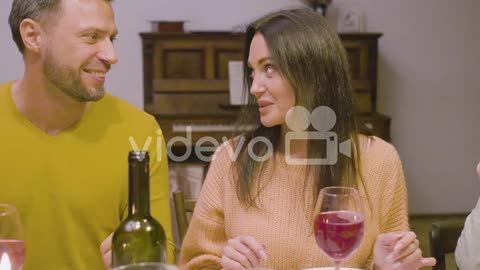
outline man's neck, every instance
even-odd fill
[[[58,89],[54,89],[46,82],[40,78],[28,77],[26,73],[23,79],[14,83],[12,87],[12,98],[17,108],[31,123],[50,136],[55,136],[72,127],[81,119],[88,106],[88,102],[78,102],[69,97]]]

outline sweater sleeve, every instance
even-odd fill
[[[409,230],[408,215],[408,206],[407,189],[401,161],[396,151],[392,146],[391,158],[392,174],[390,178],[386,183],[382,206],[383,211],[380,217],[380,232],[383,233],[399,231],[405,231]]]
[[[206,269],[221,269],[220,261],[223,249],[227,241],[225,232],[224,209],[224,203],[223,194],[225,182],[229,180],[229,169],[232,164],[224,152],[226,152],[224,147],[220,146],[217,150],[212,161],[205,181],[202,187],[199,198],[195,207],[193,215],[186,234],[182,244],[179,263],[182,270]]]
[[[384,186],[381,188],[383,195],[380,200],[381,204],[379,216],[379,233],[384,233],[409,230],[408,215],[408,206],[407,189],[401,161],[397,152],[391,145],[386,158],[388,160],[385,164],[385,178],[381,179],[380,184]],[[373,264],[373,249],[366,264],[369,269],[374,269]]]
[[[458,238],[457,246],[455,252],[455,258],[459,269],[480,269],[480,257],[478,252],[480,249],[480,244],[478,243],[478,239],[480,235],[480,199],[479,199],[476,206],[466,219],[465,223],[464,228],[459,239]]]

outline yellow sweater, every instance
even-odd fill
[[[162,162],[157,161],[156,148],[158,126],[154,118],[133,106],[110,95],[106,95],[102,100],[91,104],[86,113],[76,126],[54,137],[47,135],[20,114],[13,102],[10,89],[12,82],[0,85],[0,124],[2,128],[0,135],[0,202],[12,204],[18,208],[24,228],[26,251],[26,258],[23,270],[84,270],[104,269],[99,248],[102,241],[116,229],[122,219],[126,217],[128,205],[128,153],[132,148],[128,139],[131,135],[141,149],[148,136],[153,136],[150,148],[151,160],[151,213],[163,226],[168,238],[170,263],[174,260],[174,245],[172,239],[169,200],[168,166],[165,150],[162,154]]]
[[[224,144],[217,150],[216,158],[212,163],[195,209],[189,228],[182,245],[180,256],[180,269],[221,269],[220,259],[227,240],[240,235],[251,235],[266,246],[267,259],[262,266],[280,270],[295,270],[312,267],[333,266],[332,262],[317,246],[313,232],[313,213],[309,206],[313,204],[314,199],[310,192],[304,192],[304,186],[311,191],[312,181],[305,176],[304,166],[288,165],[282,155],[278,154],[267,162],[263,175],[267,179],[271,179],[261,193],[258,201],[261,209],[243,208],[238,201],[233,183],[232,162]],[[365,219],[364,237],[356,252],[341,265],[346,267],[371,268],[372,264],[374,243],[379,233],[403,230],[408,230],[406,187],[400,160],[396,151],[391,145],[376,137],[372,137],[369,143],[363,143],[361,157],[362,167],[361,172],[364,176],[367,193],[360,187],[360,195],[365,197],[368,193],[371,205],[364,198]]]

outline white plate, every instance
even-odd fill
[[[333,267],[321,267],[319,268],[313,268],[303,269],[306,270],[335,270],[335,268]],[[360,270],[362,269],[352,268],[346,268],[342,267],[339,269],[344,270]]]

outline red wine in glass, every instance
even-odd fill
[[[19,214],[15,206],[7,204],[0,204],[0,269],[17,270],[21,270],[23,265],[25,254],[25,250],[23,234]]]
[[[335,261],[339,261],[343,260],[353,253],[360,244],[363,235],[364,227],[364,223],[363,216],[359,213],[353,211],[344,210],[340,211],[324,212],[317,215],[314,225],[315,227],[315,235],[317,243],[322,250],[331,258]]]
[[[0,269],[7,269],[17,270],[21,269],[23,264],[25,253],[25,249],[24,242],[20,240],[10,240],[0,239]],[[10,267],[8,268],[8,264]]]
[[[319,194],[319,208],[316,210],[314,220],[314,231],[316,242],[322,251],[333,260],[336,270],[339,270],[340,263],[355,252],[359,245],[363,237],[364,231],[364,217],[359,193],[356,189],[348,187],[326,187],[321,190]]]

